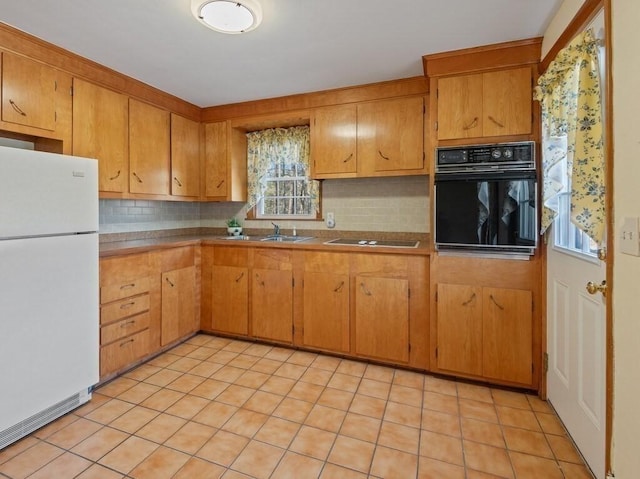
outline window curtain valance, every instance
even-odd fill
[[[249,208],[255,207],[266,192],[266,180],[270,168],[274,165],[285,165],[292,162],[298,162],[304,165],[304,170],[309,176],[310,168],[310,126],[299,126],[287,128],[274,128],[247,133],[248,203]],[[309,181],[310,196],[315,206],[315,212],[319,211],[319,181]]]
[[[541,233],[545,232],[557,215],[559,194],[570,191],[571,205],[571,221],[600,245],[603,241],[605,232],[605,207],[604,203],[605,187],[601,95],[598,68],[598,42],[590,29],[576,37],[567,47],[560,51],[540,78],[534,92],[534,99],[541,102],[543,139],[542,150],[543,198],[544,209],[542,213]]]

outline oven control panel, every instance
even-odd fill
[[[436,172],[488,169],[535,169],[535,163],[535,142],[518,142],[499,144],[466,146],[460,147],[444,147],[436,149]]]

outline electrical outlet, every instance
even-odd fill
[[[622,230],[620,236],[620,251],[625,254],[637,256],[640,256],[640,245],[639,236],[640,232],[639,227],[639,219],[636,217],[626,217],[623,219]]]
[[[335,226],[335,217],[333,212],[327,212],[326,217],[326,224],[328,228],[334,228]]]

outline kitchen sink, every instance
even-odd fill
[[[261,239],[261,241],[270,242],[285,242],[296,243],[308,240],[313,239],[313,237],[307,236],[298,236],[276,235],[272,235]]]
[[[347,245],[369,247],[383,247],[406,248],[418,248],[420,241],[383,240],[350,239],[338,238],[325,242],[326,245]]]

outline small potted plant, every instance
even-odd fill
[[[234,217],[235,218],[231,218],[226,222],[228,235],[234,236],[238,236],[242,234],[242,227],[239,221]]]

